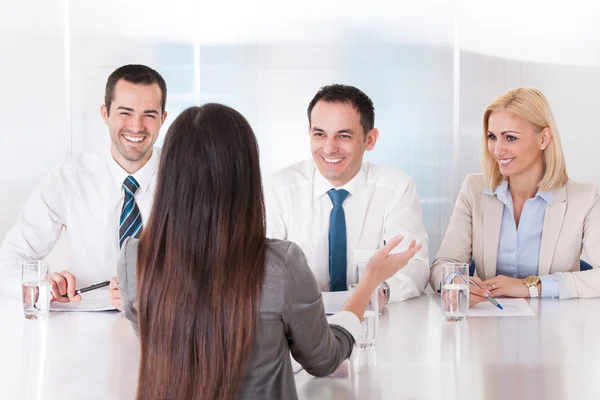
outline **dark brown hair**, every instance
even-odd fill
[[[374,108],[372,101],[366,94],[359,89],[353,86],[338,84],[329,85],[321,87],[309,104],[307,111],[309,125],[311,122],[311,114],[314,107],[320,100],[330,103],[345,103],[350,105],[356,109],[360,115],[360,122],[365,134],[374,129],[374,121],[375,117]]]
[[[138,318],[141,347],[141,355],[137,399],[233,399],[238,392],[245,368],[255,327],[265,271],[265,228],[264,205],[257,142],[252,130],[245,118],[235,110],[218,103],[185,109],[173,122],[164,141],[152,211],[139,243],[137,270]]]
[[[114,97],[114,90],[118,81],[122,79],[130,83],[144,85],[158,84],[161,91],[161,113],[164,113],[166,104],[167,92],[166,82],[160,74],[152,68],[142,65],[131,64],[129,65],[125,65],[117,69],[108,77],[105,89],[105,98],[104,103],[107,110],[107,114],[110,114],[110,107]]]

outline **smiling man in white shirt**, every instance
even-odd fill
[[[150,212],[154,192],[159,153],[154,144],[167,115],[165,108],[167,92],[165,81],[158,72],[144,65],[125,65],[114,71],[108,78],[105,93],[105,103],[100,108],[101,116],[108,128],[111,141],[110,152],[104,157],[89,153],[75,156],[50,173],[25,203],[15,225],[7,235],[0,249],[0,272],[3,278],[0,284],[0,290],[7,293],[20,292],[20,265],[25,260],[43,259],[52,249],[64,230],[68,241],[69,265],[56,267],[51,276],[53,302],[81,301],[81,296],[74,294],[75,289],[111,279],[116,276],[116,267],[122,241],[129,236],[139,237]],[[121,305],[114,279],[109,294],[114,295],[113,306]]]
[[[322,291],[346,290],[348,285],[354,281],[354,262],[367,260],[369,255],[399,233],[404,236],[404,248],[413,240],[424,246],[395,276],[384,284],[383,302],[399,301],[420,295],[426,288],[429,277],[429,265],[426,232],[422,222],[421,209],[413,179],[399,170],[362,161],[364,152],[374,149],[379,133],[374,126],[374,107],[370,98],[356,87],[335,84],[321,88],[307,109],[312,158],[290,166],[275,174],[266,197],[268,237],[293,241],[301,247]]]

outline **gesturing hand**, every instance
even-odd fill
[[[407,249],[401,253],[390,254],[390,251],[394,248],[404,239],[402,234],[391,239],[384,247],[380,249],[371,257],[367,263],[365,271],[365,277],[374,281],[377,285],[381,283],[392,276],[407,264],[410,259],[421,249],[422,245],[420,244],[417,245],[415,241],[411,241]]]

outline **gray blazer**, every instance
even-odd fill
[[[350,355],[355,341],[348,331],[338,325],[329,325],[325,315],[322,297],[315,279],[299,246],[291,242],[266,239],[266,271],[259,311],[257,328],[254,335],[240,390],[237,399],[296,399],[297,395],[289,353],[312,375],[323,376],[330,374]],[[138,239],[128,239],[123,245],[118,265],[118,278],[123,304],[123,311],[137,332],[136,291],[136,265],[138,245]]]

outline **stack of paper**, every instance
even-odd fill
[[[110,304],[109,289],[98,289],[81,294],[82,300],[78,302],[61,303],[55,302],[51,303],[50,307],[50,311],[67,311],[65,312],[74,311],[82,312],[91,311],[99,311],[116,310],[115,307]]]

